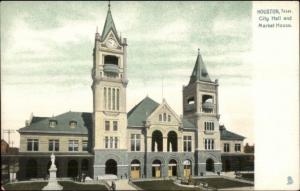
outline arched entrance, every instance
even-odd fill
[[[209,159],[206,160],[206,171],[214,172],[214,161],[213,160],[209,158]]]
[[[163,136],[161,132],[157,130],[155,130],[152,134],[152,149],[153,153],[155,150],[155,152],[157,151],[162,152],[163,150]]]
[[[68,177],[77,177],[78,175],[78,162],[75,160],[70,160],[68,163],[68,174],[67,172]]]
[[[169,177],[173,176],[177,176],[177,161],[173,159],[169,161],[168,168],[168,175]]]
[[[183,176],[186,177],[190,177],[188,176],[192,175],[192,170],[191,161],[190,160],[186,160],[183,162],[184,168]]]
[[[170,152],[177,152],[177,136],[176,132],[172,131],[170,131],[167,136],[167,151]]]
[[[37,176],[37,161],[33,159],[29,159],[26,164],[26,178],[36,178]]]
[[[161,161],[159,160],[154,160],[152,164],[152,177],[157,177],[155,178],[161,177]]]
[[[89,163],[88,159],[83,159],[81,162],[81,172],[87,174],[88,172],[89,167]]]
[[[106,161],[105,166],[105,174],[112,174],[117,175],[117,162],[115,160],[111,159],[110,159]]]
[[[224,163],[224,171],[226,172],[231,170],[231,164],[230,160],[226,159]]]
[[[139,179],[141,175],[141,166],[139,161],[135,159],[135,161],[134,159],[131,163],[131,178],[134,179]]]

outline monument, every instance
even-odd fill
[[[57,169],[55,163],[55,156],[52,152],[50,159],[51,157],[51,165],[49,169],[49,179],[48,184],[41,190],[62,190],[63,187],[57,182],[56,175]]]

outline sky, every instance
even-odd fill
[[[247,137],[245,141],[254,144],[253,76],[253,64],[251,59],[252,49],[252,36],[251,22],[252,2],[118,2],[112,1],[111,9],[117,32],[128,39],[128,68],[127,107],[128,111],[147,95],[160,103],[163,96],[178,115],[182,115],[182,86],[187,85],[194,66],[199,48],[210,77],[219,80],[220,123],[225,125],[227,129]],[[101,34],[107,12],[108,2],[94,2],[1,2],[1,129],[18,129],[24,126],[25,120],[29,119],[32,112],[34,116],[49,116],[56,115],[69,111],[77,111],[92,112],[91,68],[93,64],[92,55],[95,34],[97,26]],[[16,131],[11,137],[14,142],[14,146],[19,146],[19,135]],[[0,137],[7,139],[7,135],[2,132]]]

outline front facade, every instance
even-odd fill
[[[83,174],[97,179],[108,174],[113,174],[121,178],[130,178],[134,179],[156,177],[154,178],[164,177],[201,176],[220,173],[222,169],[222,155],[228,153],[243,153],[243,137],[229,131],[219,124],[218,80],[211,80],[203,61],[199,50],[189,83],[183,87],[183,116],[178,116],[168,104],[166,100],[158,103],[147,96],[127,113],[126,102],[126,88],[128,83],[127,74],[127,39],[119,36],[115,26],[109,6],[104,27],[101,36],[97,31],[95,37],[95,43],[93,51],[93,65],[91,74],[93,81],[91,87],[93,94],[93,113],[75,112],[68,112],[54,117],[39,117],[33,116],[19,132],[21,136],[20,145],[20,164],[19,179],[47,176],[51,152],[57,155],[58,177],[77,177]]]

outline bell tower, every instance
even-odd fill
[[[206,160],[211,159],[214,161],[214,172],[220,172],[221,170],[220,140],[219,123],[218,96],[218,80],[212,81],[209,75],[200,53],[200,49],[198,49],[198,53],[194,68],[188,85],[183,87],[183,115],[193,121],[197,129],[197,133],[195,139],[195,151],[197,157],[198,163],[198,175],[204,174],[206,171]]]
[[[108,172],[111,174],[115,174],[119,176],[124,172],[118,167],[127,164],[127,125],[126,102],[127,73],[126,69],[127,65],[127,38],[122,38],[118,35],[112,16],[111,9],[109,3],[105,23],[101,35],[99,34],[97,29],[95,36],[95,42],[93,52],[93,66],[91,75],[93,80],[92,84],[93,98],[93,150],[95,155],[94,168],[94,176],[107,174],[105,164],[106,160],[112,160],[116,163],[115,172]],[[121,156],[117,159],[109,155],[114,155]]]

